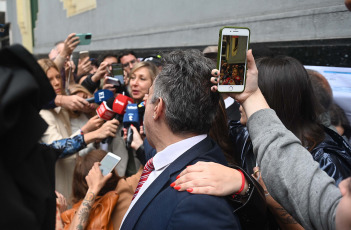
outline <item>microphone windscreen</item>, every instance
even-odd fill
[[[113,110],[112,110],[107,106],[105,101],[101,103],[99,107],[98,107],[96,111],[98,115],[101,119],[107,120],[111,120],[114,116],[114,114]]]
[[[122,115],[124,114],[128,104],[129,104],[133,103],[133,99],[122,94],[118,94],[118,95],[114,101],[112,106],[112,110],[116,113]]]
[[[129,104],[126,109],[126,111],[123,118],[123,124],[125,128],[128,128],[131,124],[135,126],[138,130],[140,125],[139,114],[137,104]]]
[[[112,91],[105,89],[101,89],[103,90],[100,90],[95,93],[94,92],[94,97],[95,103],[99,104],[114,96]]]

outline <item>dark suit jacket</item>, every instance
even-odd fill
[[[155,230],[174,229],[192,229],[241,229],[239,221],[233,212],[233,208],[229,205],[224,197],[218,197],[206,195],[201,195],[191,194],[187,192],[179,192],[174,189],[170,185],[187,165],[195,164],[198,161],[210,161],[220,163],[226,165],[226,161],[220,149],[214,141],[208,137],[194,146],[169,165],[166,169],[148,188],[142,195],[130,211],[123,224],[121,229],[151,229]]]

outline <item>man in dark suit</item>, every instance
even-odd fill
[[[209,161],[226,164],[224,156],[217,144],[209,138],[207,134],[215,117],[218,108],[219,94],[210,91],[211,85],[209,78],[214,67],[209,59],[205,59],[200,51],[192,50],[190,51],[174,51],[163,58],[163,69],[150,89],[146,107],[144,125],[150,145],[156,149],[157,154],[147,162],[142,175],[132,202],[124,218],[121,229],[233,229],[241,229],[239,221],[233,212],[233,208],[228,204],[224,197],[191,194],[191,190],[180,192],[176,191],[177,187],[172,188],[172,183],[184,168],[199,161]]]

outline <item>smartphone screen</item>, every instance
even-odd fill
[[[105,176],[109,173],[114,169],[121,159],[120,157],[110,152],[102,159],[102,161],[100,163],[100,169],[103,175],[104,176]]]
[[[223,28],[221,31],[219,46],[218,53],[219,51],[218,66],[220,71],[220,75],[218,85],[218,91],[223,92],[242,92],[244,89],[246,78],[246,67],[247,63],[246,58],[246,54],[248,49],[249,39],[249,29],[245,28]]]
[[[112,64],[112,76],[120,81],[121,85],[124,85],[123,70],[122,65],[118,63],[119,64],[116,63]]]

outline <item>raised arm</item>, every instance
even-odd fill
[[[89,188],[83,201],[79,207],[75,215],[69,228],[71,230],[81,229],[85,229],[89,220],[89,217],[91,209],[95,201],[97,195],[110,177],[112,176],[112,173],[107,174],[109,175],[103,176],[99,167],[99,162],[95,162],[94,165],[85,178],[89,187]]]

